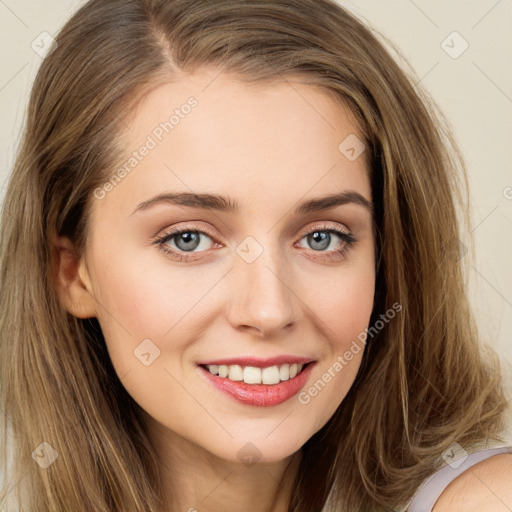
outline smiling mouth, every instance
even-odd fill
[[[243,382],[247,384],[274,385],[294,378],[305,370],[312,362],[304,364],[296,364],[298,363],[277,365],[261,368],[253,366],[235,365],[227,365],[203,364],[199,365],[213,375],[223,378],[226,378],[234,382]]]

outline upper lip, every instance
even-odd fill
[[[304,364],[314,361],[312,358],[289,355],[281,355],[268,358],[246,357],[235,357],[212,360],[198,362],[199,365],[235,365],[257,367],[262,368],[290,363]]]

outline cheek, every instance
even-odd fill
[[[338,278],[330,281],[324,288],[311,287],[308,296],[308,303],[314,305],[314,313],[317,318],[316,326],[323,331],[325,345],[322,360],[317,363],[309,383],[296,398],[303,414],[311,419],[311,435],[324,426],[341,403],[354,382],[362,360],[365,346],[365,332],[368,327],[373,307],[375,284],[375,276],[372,265],[363,265],[358,268],[346,269],[340,273]]]
[[[196,306],[215,282],[210,275],[179,268],[172,272],[164,265],[147,265],[142,258],[124,257],[120,256],[114,263],[98,258],[95,263],[96,296],[99,304],[98,317],[112,364],[123,385],[132,398],[152,417],[171,427],[174,431],[185,434],[186,429],[181,432],[183,425],[204,412],[183,390],[182,384],[193,394],[196,383],[192,381],[183,382],[182,368],[186,349],[190,344],[197,313]]]
[[[314,314],[318,318],[317,327],[322,329],[331,349],[337,353],[343,350],[367,328],[373,308],[375,287],[375,273],[371,264],[365,265],[361,264],[341,268],[330,276],[319,279],[315,283],[308,278],[307,294],[303,292]]]
[[[178,340],[187,338],[173,334],[193,324],[196,307],[212,287],[219,277],[206,270],[188,269],[184,267],[171,269],[165,262],[159,265],[151,264],[142,257],[127,257],[119,256],[114,263],[105,258],[98,258],[95,267],[95,294],[99,305],[98,317],[113,359],[124,357],[126,364],[131,362],[127,357],[145,339],[152,339],[161,349],[166,340],[172,339],[172,348],[174,353],[179,352],[182,346]]]

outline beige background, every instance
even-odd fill
[[[483,337],[497,350],[508,367],[512,369],[512,344],[510,338],[512,327],[512,180],[510,153],[512,130],[512,30],[512,2],[505,0],[428,1],[424,0],[356,0],[340,2],[391,40],[413,67],[421,84],[434,98],[448,118],[468,163],[473,211],[472,231],[476,242],[477,258],[470,270],[471,297]],[[6,181],[18,141],[30,85],[42,59],[31,47],[32,41],[44,31],[54,35],[81,2],[68,0],[0,0],[0,48],[2,65],[0,69],[0,109],[3,115],[0,130],[0,200],[2,200]],[[448,51],[459,53],[465,40],[469,46],[458,58],[452,58],[442,47],[452,46]],[[462,36],[449,36],[454,30]]]

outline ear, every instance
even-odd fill
[[[54,280],[59,300],[64,307],[73,315],[79,318],[90,318],[96,316],[96,302],[94,298],[90,277],[83,257],[79,258],[71,241],[66,237],[60,237],[54,236],[52,239],[53,260],[55,265],[54,272]]]

